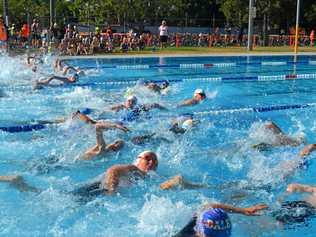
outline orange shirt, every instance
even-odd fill
[[[28,25],[24,24],[21,30],[21,33],[22,37],[28,38],[29,36],[29,29]]]
[[[7,39],[7,32],[3,24],[4,23],[0,23],[0,41],[6,41]]]

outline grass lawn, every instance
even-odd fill
[[[178,48],[174,47],[169,47],[162,49],[157,49],[154,51],[150,48],[146,49],[142,51],[131,51],[127,53],[122,53],[118,51],[111,54],[114,55],[122,55],[127,54],[127,55],[150,54],[211,54],[240,53],[249,53],[245,47],[210,47],[212,48],[204,47],[182,47]],[[294,48],[286,46],[282,47],[255,47],[251,53],[286,53],[286,52],[290,53],[294,52]],[[316,47],[300,47],[298,52],[312,52],[316,53]]]

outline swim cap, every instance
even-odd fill
[[[194,91],[194,95],[195,94],[205,95],[205,93],[203,89],[197,89]]]
[[[164,80],[162,83],[162,85],[169,86],[169,81],[168,80]]]
[[[223,210],[219,208],[213,208],[205,211],[201,213],[196,222],[195,231],[199,234],[204,237],[227,237],[231,235],[231,222],[226,212]]]
[[[181,127],[185,130],[187,130],[191,128],[192,128],[193,124],[193,120],[192,119],[188,119],[183,122]]]
[[[132,95],[130,96],[129,97],[128,95],[127,100],[130,100],[136,103],[137,101],[137,100],[136,96]]]

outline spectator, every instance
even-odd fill
[[[27,24],[23,24],[23,25],[21,29],[21,39],[22,43],[21,41],[23,48],[28,40],[30,32],[29,27]]]
[[[310,34],[310,46],[313,47],[314,45],[314,33],[315,35],[314,30],[312,30]]]
[[[0,47],[2,47],[6,42],[8,38],[7,35],[7,31],[2,19],[1,17],[0,20]]]
[[[166,46],[168,39],[168,27],[165,20],[164,21],[163,19],[162,24],[159,28],[160,44],[161,49]]]
[[[40,30],[39,26],[40,27],[38,22],[37,19],[34,19],[32,25],[31,25],[32,41],[32,45],[37,48],[40,46],[40,41],[41,37],[40,34]]]
[[[126,37],[124,37],[122,43],[120,47],[120,49],[123,53],[127,53],[129,49],[128,41]]]

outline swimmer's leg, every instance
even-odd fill
[[[40,191],[36,188],[31,186],[25,182],[22,176],[16,175],[11,175],[9,176],[0,176],[0,182],[7,182],[9,183],[19,190],[19,191],[24,192],[38,192]]]

